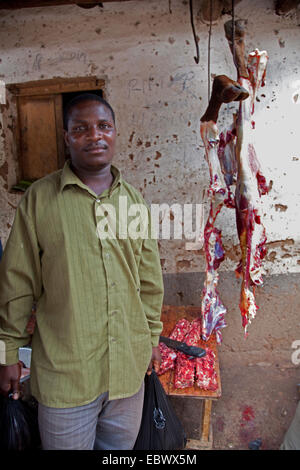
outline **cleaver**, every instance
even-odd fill
[[[206,350],[199,347],[194,346],[190,346],[183,342],[178,341],[168,338],[169,337],[160,336],[160,341],[170,348],[175,349],[189,356],[202,357],[206,355]]]

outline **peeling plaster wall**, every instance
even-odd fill
[[[94,75],[106,79],[108,99],[116,111],[118,134],[118,150],[115,162],[122,170],[124,177],[140,190],[149,204],[202,203],[202,191],[208,185],[208,171],[199,130],[199,120],[208,103],[208,26],[195,18],[195,26],[199,37],[200,62],[197,66],[194,60],[195,50],[187,1],[172,0],[170,14],[168,0],[151,0],[142,2],[105,3],[103,8],[84,9],[74,6],[39,8],[0,12],[0,77],[6,84],[61,77],[72,77]],[[298,217],[300,200],[298,177],[300,168],[299,129],[300,98],[299,51],[300,29],[295,12],[281,18],[274,13],[273,0],[243,0],[236,6],[236,18],[247,19],[246,51],[250,52],[256,48],[267,50],[269,57],[266,86],[260,90],[256,107],[257,151],[267,180],[273,180],[273,187],[269,195],[263,197],[264,222],[268,237],[268,254],[264,265],[267,274],[300,273],[300,241]],[[0,235],[5,244],[13,220],[15,208],[21,196],[10,191],[17,178],[17,160],[14,134],[16,114],[14,101],[8,95],[8,104],[1,106],[0,123]],[[190,251],[185,250],[186,240],[159,240],[164,273],[205,271],[204,250]],[[211,83],[214,75],[225,74],[235,78],[236,74],[228,44],[222,26],[231,17],[224,15],[212,28],[210,65]],[[227,257],[220,267],[224,271],[232,271],[236,267],[240,254],[233,210],[223,209],[217,224],[222,230]],[[221,108],[218,124],[220,131],[231,121],[236,104],[227,104]]]

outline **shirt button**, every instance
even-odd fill
[[[105,256],[108,260],[111,256],[110,253],[106,253]]]
[[[117,313],[116,309],[115,311],[113,311],[112,310],[111,315],[116,315]]]
[[[98,203],[100,203],[101,202],[99,198],[97,198],[96,201]]]
[[[111,285],[111,287],[115,287],[116,286],[116,282],[112,282]]]
[[[112,337],[111,340],[111,342],[116,342],[116,339]]]

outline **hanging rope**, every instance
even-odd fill
[[[194,59],[197,65],[199,62],[200,57],[199,54],[199,47],[197,38],[194,25],[193,16],[193,9],[192,0],[189,0],[190,14],[190,19],[192,27],[193,33],[196,49],[197,56],[195,57],[194,55]]]
[[[212,0],[210,0],[210,22],[209,29],[208,48],[208,102],[210,98],[210,83],[211,79],[210,66],[210,62],[211,44],[211,40],[212,22]]]

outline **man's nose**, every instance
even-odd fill
[[[94,126],[89,126],[88,131],[87,137],[90,139],[95,140],[97,140],[102,137],[103,133],[101,129],[96,125]]]

